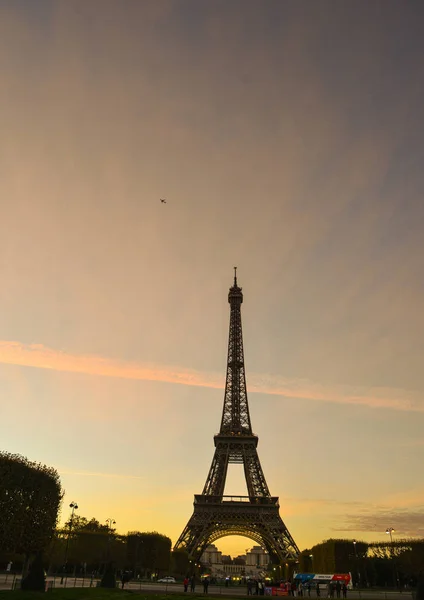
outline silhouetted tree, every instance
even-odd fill
[[[167,536],[154,532],[130,532],[127,536],[127,562],[133,569],[136,565],[142,572],[156,573],[162,571],[168,571],[170,566],[171,550],[172,542]]]
[[[299,556],[299,571],[303,573],[312,573],[313,571],[312,558],[313,558],[312,554],[312,550],[307,549],[303,551],[302,551],[300,555]]]
[[[117,568],[123,569],[126,565],[126,536],[117,535],[116,530],[102,524],[95,518],[88,519],[80,515],[74,515],[71,529],[69,528],[70,520],[65,524],[64,528],[58,531],[56,538],[52,543],[48,551],[48,558],[51,565],[56,568],[62,566],[67,538],[69,538],[67,562],[68,566],[68,573],[75,572],[82,574],[90,574],[94,571],[104,572],[106,563],[112,561]]]
[[[365,542],[347,539],[330,539],[312,547],[310,552],[313,556],[312,561],[314,572],[319,573],[346,573],[351,571],[356,584],[360,578],[363,583],[365,579],[363,572],[364,566],[364,560],[367,554],[368,546]]]
[[[116,579],[115,570],[111,561],[106,566],[105,572],[101,580],[100,586],[106,588],[115,588],[116,586]]]
[[[179,576],[183,576],[187,574],[190,570],[190,566],[189,557],[187,551],[183,549],[178,549],[173,551],[171,557],[171,570],[174,575]],[[193,562],[191,571],[194,573]]]
[[[416,600],[424,600],[424,570],[421,570],[418,574],[418,579],[416,593]]]
[[[23,456],[0,452],[0,547],[4,551],[29,556],[43,551],[48,545],[54,534],[62,495],[62,491],[59,476],[56,470],[41,464],[29,461]]]
[[[28,574],[22,579],[21,585],[21,589],[25,591],[45,591],[46,581],[43,562],[42,557],[42,553],[38,552],[35,557],[29,568]]]

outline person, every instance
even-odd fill
[[[316,596],[319,597],[320,597],[320,586],[318,581],[316,584]]]
[[[336,594],[337,598],[340,598],[341,586],[341,584],[339,580],[336,583]]]
[[[129,572],[125,571],[122,571],[121,576],[121,589],[124,589],[124,585],[130,581],[130,576]]]
[[[259,593],[260,595],[264,595],[264,582],[263,584],[262,580],[260,580],[258,581]]]
[[[203,593],[206,594],[208,593],[209,580],[208,577],[205,577],[203,581]]]
[[[292,586],[290,581],[287,581],[286,584],[286,590],[289,596],[292,595]]]
[[[303,596],[303,585],[301,580],[298,585],[298,596]]]
[[[330,598],[332,594],[332,584],[330,580],[327,585],[327,598]]]
[[[343,598],[346,598],[347,594],[347,585],[345,581],[344,581],[342,585],[342,592]]]
[[[251,579],[248,579],[247,584],[247,595],[252,595],[252,593],[253,583]]]
[[[312,583],[308,582],[306,588],[307,586],[308,597],[310,597],[311,589],[311,584]]]
[[[189,580],[187,576],[186,576],[183,581],[184,591],[185,592],[189,591],[188,590]]]
[[[190,582],[190,586],[191,592],[195,592],[195,586],[196,584],[195,575],[192,575]]]

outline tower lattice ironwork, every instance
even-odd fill
[[[278,563],[297,556],[300,552],[279,514],[279,498],[270,494],[257,452],[258,436],[252,432],[248,403],[246,382],[241,318],[242,290],[237,283],[237,272],[235,267],[234,284],[229,290],[230,320],[227,369],[224,402],[220,431],[214,436],[215,452],[206,482],[202,494],[195,495],[194,504],[194,512],[173,549],[185,548],[194,560],[198,560],[207,546],[222,537],[230,535],[240,535],[250,538],[263,547],[269,554],[272,561]],[[225,496],[224,491],[228,467],[230,463],[243,464],[248,496]]]

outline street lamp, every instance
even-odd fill
[[[109,535],[110,531],[111,533],[112,525],[116,524],[116,522],[113,518],[109,518],[105,520],[108,528],[107,540],[106,555],[106,562],[109,561],[110,555],[110,546],[111,536]],[[105,571],[106,569],[106,563],[105,565]]]
[[[361,579],[359,567],[357,551],[357,546],[356,548],[357,541],[355,540],[353,540],[354,549],[356,566],[358,581],[358,587],[360,587],[360,579]]]
[[[392,535],[395,531],[396,530],[392,527],[388,527],[385,532],[386,534],[390,535],[391,551],[392,558],[394,566],[396,582],[396,583],[399,588],[399,579],[396,562],[394,554],[393,538]]]
[[[392,532],[393,533],[395,531],[393,527],[390,527],[386,529],[385,533],[390,535],[391,544],[393,544]]]
[[[61,583],[62,584],[63,584],[64,574],[65,571],[67,566],[67,562],[69,545],[70,534],[71,534],[73,524],[74,512],[78,507],[77,503],[73,501],[72,501],[69,506],[72,509],[69,524],[69,529],[65,550],[64,564],[62,572]]]

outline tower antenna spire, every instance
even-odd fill
[[[234,286],[237,286],[237,266],[235,266],[234,269]]]

